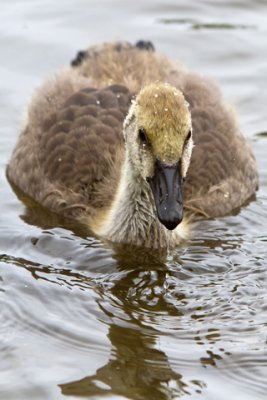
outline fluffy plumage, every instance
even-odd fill
[[[258,184],[258,178],[255,160],[250,147],[240,132],[231,108],[224,102],[218,88],[211,82],[177,65],[154,51],[153,45],[148,42],[140,42],[135,47],[127,43],[103,44],[78,53],[71,66],[66,68],[37,91],[29,108],[27,120],[16,146],[7,169],[8,178],[26,194],[42,205],[63,216],[85,223],[97,234],[114,241],[154,247],[164,247],[178,242],[187,235],[188,221],[204,218],[225,216],[241,206],[254,194]],[[182,178],[187,178],[183,185],[184,221],[175,229],[169,232],[158,218],[153,192],[148,182],[154,176],[157,162],[170,169],[175,165]],[[191,127],[195,146],[192,153]]]

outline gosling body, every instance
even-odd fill
[[[255,193],[258,183],[256,163],[249,144],[241,134],[233,111],[223,99],[216,85],[176,64],[155,52],[150,42],[140,42],[135,46],[125,43],[106,44],[91,48],[79,54],[70,67],[66,68],[37,91],[32,100],[24,126],[7,169],[8,179],[35,201],[56,213],[86,224],[94,233],[113,241],[151,247],[163,247],[176,244],[187,237],[191,223],[202,218],[221,217],[240,207]],[[167,179],[172,179],[170,186]]]

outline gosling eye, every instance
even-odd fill
[[[190,129],[187,135],[185,142],[186,142],[191,138],[192,134],[192,129]]]
[[[141,143],[141,144],[146,145],[150,144],[149,143],[146,132],[144,128],[140,128],[138,132],[139,139]]]

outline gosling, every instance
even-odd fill
[[[140,41],[135,45],[123,42],[99,45],[78,53],[72,63],[37,91],[32,100],[24,126],[7,168],[7,176],[11,183],[29,197],[46,208],[65,217],[87,225],[93,233],[110,241],[154,248],[163,248],[176,245],[188,237],[194,223],[204,218],[222,217],[239,208],[253,196],[258,187],[258,176],[255,159],[250,146],[241,134],[232,109],[224,100],[216,85],[209,80],[189,71],[156,52],[151,42]]]

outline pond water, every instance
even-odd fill
[[[267,139],[266,105],[267,100],[267,2],[263,0],[204,1],[190,0],[154,0],[126,2],[122,0],[59,0],[1,0],[0,23],[1,72],[0,89],[0,334],[0,400],[14,400],[100,399],[162,400],[168,399],[237,400],[264,400],[267,395],[267,171],[266,165]],[[87,236],[75,226],[68,226],[40,210],[33,216],[17,198],[5,178],[5,168],[19,132],[24,109],[35,88],[61,66],[69,62],[78,50],[93,44],[114,39],[136,40],[149,38],[161,52],[218,81],[227,99],[236,106],[242,130],[252,143],[260,171],[260,187],[256,199],[235,216],[201,223],[192,239],[165,257],[155,252],[116,247]]]

